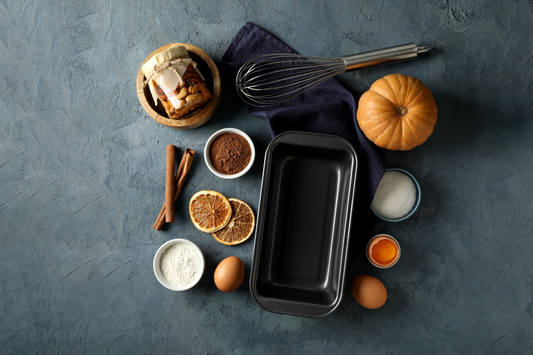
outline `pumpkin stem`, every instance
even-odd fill
[[[408,113],[408,109],[407,107],[402,105],[402,106],[397,107],[397,115],[401,117],[402,116],[403,116]]]

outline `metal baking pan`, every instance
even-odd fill
[[[350,233],[358,164],[356,153],[350,143],[337,136],[298,132],[287,132],[276,137],[267,147],[262,178],[262,185],[257,217],[255,242],[250,279],[250,290],[255,301],[266,310],[276,313],[308,317],[321,317],[332,313],[342,301],[349,237]]]

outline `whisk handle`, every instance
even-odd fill
[[[428,52],[431,48],[426,46],[418,46],[414,43],[401,45],[372,51],[356,54],[346,56],[342,58],[344,60],[346,71],[361,68],[397,62],[411,59],[415,59],[418,57],[418,53]]]

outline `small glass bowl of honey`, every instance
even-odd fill
[[[398,262],[401,254],[401,249],[397,240],[393,237],[387,234],[378,234],[369,241],[367,245],[366,252],[368,260],[375,266],[379,268],[390,268]]]

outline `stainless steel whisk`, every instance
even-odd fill
[[[416,59],[419,53],[424,53],[430,51],[432,47],[424,46],[418,46],[413,43],[336,58],[326,58],[289,54],[269,54],[256,57],[247,62],[239,69],[236,79],[236,87],[241,98],[250,105],[258,107],[266,107],[275,105],[291,99],[309,89],[332,77],[350,70],[412,59]]]

